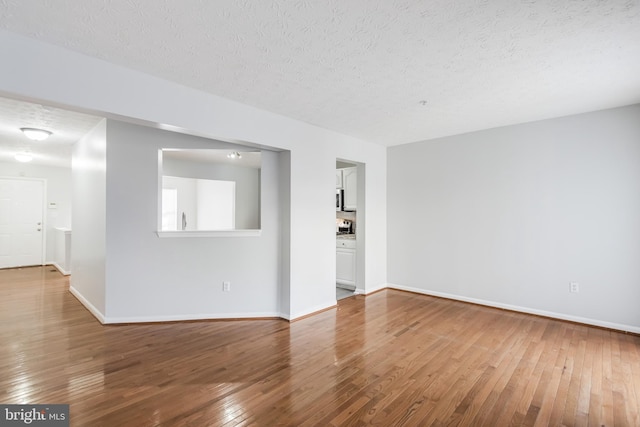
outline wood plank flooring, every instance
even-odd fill
[[[68,292],[68,280],[50,267],[0,270],[0,403],[70,403],[71,426],[323,426],[640,426],[640,338],[633,335],[409,293],[387,290],[365,297],[360,295],[340,301],[337,308],[291,323],[281,320],[203,321],[198,322],[103,326]]]

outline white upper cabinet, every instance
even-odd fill
[[[343,187],[343,176],[342,169],[337,169],[336,172],[336,189],[342,189]]]
[[[357,167],[353,167],[349,168],[342,169],[342,180],[344,191],[344,210],[357,210]]]

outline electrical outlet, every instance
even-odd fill
[[[573,293],[578,293],[579,291],[579,283],[575,282],[570,282],[570,292]]]
[[[223,291],[228,292],[230,291],[230,285],[231,285],[229,281],[224,281],[223,284]]]

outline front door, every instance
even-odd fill
[[[40,180],[0,178],[0,268],[4,268],[37,265],[43,265],[43,240],[44,230],[43,217],[44,195],[44,181]]]

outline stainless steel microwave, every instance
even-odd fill
[[[342,211],[343,209],[343,194],[344,194],[342,189],[336,189],[336,211]]]

